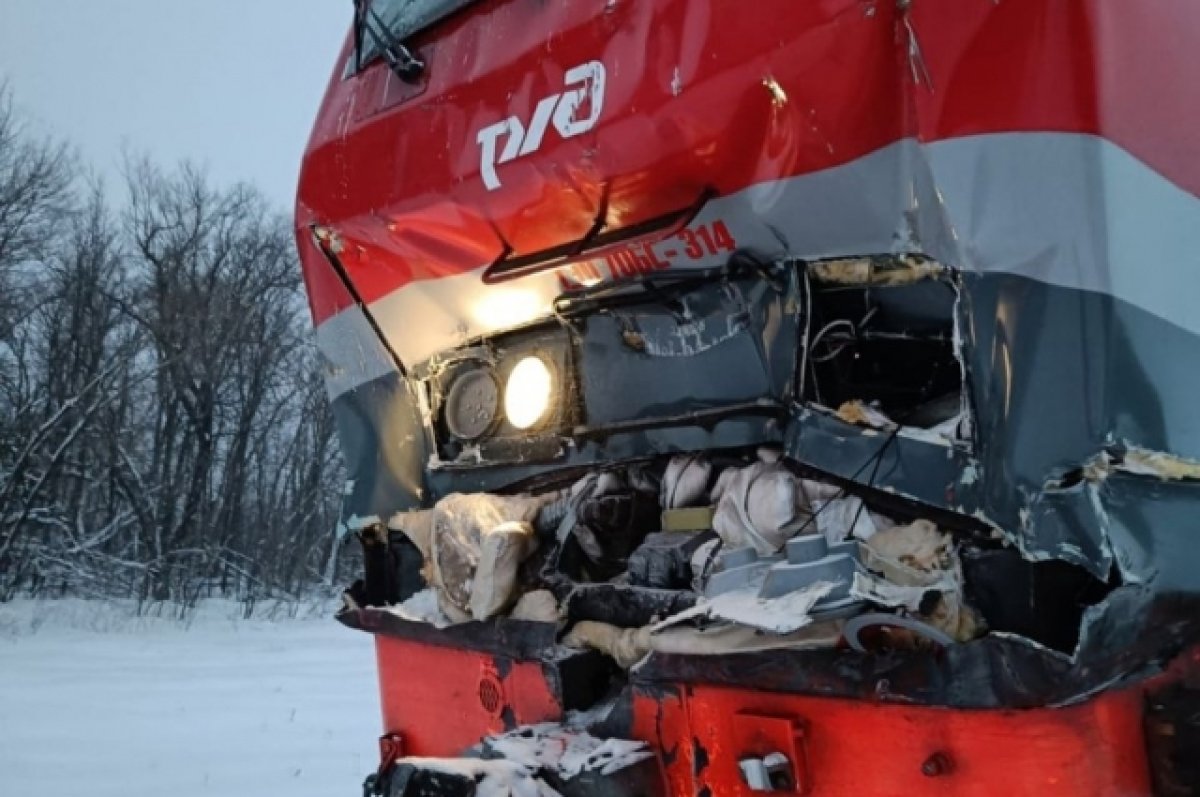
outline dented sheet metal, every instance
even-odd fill
[[[804,468],[908,519],[928,517],[984,549],[1069,568],[1102,594],[1081,607],[1067,644],[1047,644],[1003,629],[954,647],[938,662],[907,654],[850,663],[828,651],[756,652],[755,686],[966,706],[1025,706],[1076,701],[1113,684],[1152,673],[1198,635],[1193,613],[1200,590],[1200,368],[1200,318],[1194,306],[1200,227],[1200,149],[1180,131],[1200,129],[1200,81],[1184,80],[1200,30],[1197,4],[954,0],[719,3],[666,1],[610,4],[498,3],[430,35],[428,78],[408,88],[374,75],[331,84],[301,180],[297,228],[333,404],[353,484],[344,506],[346,518],[429,507],[455,493],[559,490],[586,472],[688,452],[739,452],[774,445],[788,467]],[[456,364],[482,350],[501,376],[505,349],[545,357],[561,381],[557,422],[501,441],[450,441],[440,408]],[[646,224],[687,207],[698,210],[682,227],[632,239],[595,257],[499,283],[483,275],[499,258],[576,244],[593,232]],[[664,649],[652,652],[636,677],[741,683],[743,667]],[[595,585],[570,601],[613,599],[615,613],[681,605],[676,595],[630,598],[627,585]],[[453,638],[532,651],[554,635],[544,628],[497,637],[466,623]],[[917,594],[864,578],[855,589],[877,603],[919,610]],[[906,405],[890,362],[898,361],[940,389]],[[410,621],[366,607],[345,614],[348,622],[413,634]],[[313,244],[312,225],[335,231],[336,251]],[[883,397],[839,390],[839,386],[883,384]],[[477,617],[491,617],[508,599],[479,602]],[[503,123],[490,155],[478,135]],[[866,513],[861,504],[839,514],[855,527]],[[463,620],[475,609],[465,592],[455,604]],[[543,136],[526,137],[540,117]]]
[[[971,313],[997,286],[987,279],[941,271],[927,280],[962,278],[954,322],[964,332],[955,350],[962,356],[970,435],[961,439],[879,417],[864,402],[853,416],[798,399],[796,374],[806,325],[803,262],[776,265],[779,281],[737,275],[738,291],[703,282],[704,297],[758,295],[750,311],[738,301],[729,310],[748,319],[735,333],[689,355],[663,357],[628,345],[616,315],[597,310],[566,322],[585,377],[581,384],[584,419],[604,428],[593,409],[610,406],[612,431],[572,440],[569,430],[555,441],[554,455],[481,462],[474,468],[424,475],[432,496],[459,489],[501,489],[513,485],[566,486],[560,475],[673,452],[723,451],[774,443],[787,462],[807,466],[869,491],[874,505],[921,506],[924,514],[986,544],[1015,546],[1027,562],[1061,562],[1076,566],[1100,584],[1127,585],[1096,602],[1076,620],[1079,642],[1065,649],[1049,647],[1018,634],[997,631],[963,645],[978,653],[954,653],[949,659],[965,669],[1009,667],[1015,679],[983,688],[983,674],[953,688],[909,681],[897,698],[982,706],[1070,702],[1127,679],[1147,676],[1197,632],[1189,620],[1171,613],[1196,596],[1200,557],[1192,529],[1199,499],[1194,461],[1135,443],[1128,437],[1090,431],[1092,397],[1065,406],[1057,398],[1084,389],[1074,381],[1084,364],[1051,357],[1061,315],[1112,312],[1112,303],[1078,293],[1045,316],[1051,333],[1026,341],[1033,366],[1051,356],[1043,381],[1020,382],[1029,399],[1012,386],[999,393],[991,380],[1014,375],[1017,364],[985,357],[981,334],[1000,335],[1001,329],[984,329]],[[682,655],[722,656],[724,646],[749,644],[726,637],[705,653],[679,638],[653,638],[637,624],[612,626],[611,637],[634,645],[626,664],[652,653],[637,673],[691,677]],[[638,297],[622,309],[623,318],[661,318],[655,335],[694,335],[687,319],[674,318],[676,294]],[[779,408],[756,418],[739,409],[701,421],[703,411],[720,410],[724,380],[712,376],[749,368],[761,375],[748,393],[744,379],[733,382],[730,406],[741,407],[755,392]],[[918,597],[860,579],[856,594],[877,604],[912,610],[922,608]],[[1170,398],[1164,395],[1157,404],[1122,404],[1110,428],[1129,430]],[[958,613],[956,598],[943,618],[955,636],[975,637],[976,619]],[[640,387],[614,379],[633,361],[648,379]],[[678,380],[661,363],[685,367],[692,361],[710,363]],[[1024,299],[1046,291],[1061,299],[1057,290],[1022,281]],[[646,604],[631,598],[624,622],[636,621]],[[842,514],[848,528],[869,513],[857,510]],[[634,417],[648,426],[628,433],[619,425]],[[869,291],[911,290],[907,285],[866,285]],[[838,687],[840,694],[853,694],[860,673]],[[794,678],[761,687],[806,688]],[[1119,358],[1102,363],[1117,372],[1132,362]],[[1155,617],[1174,617],[1163,628],[1144,628]],[[1145,424],[1139,439],[1155,440]],[[1088,348],[1089,364],[1103,361]],[[912,680],[925,670],[913,662]],[[812,647],[803,638],[791,649]],[[863,287],[840,283],[838,291]],[[803,611],[789,621],[804,624]],[[741,350],[740,339],[757,344]],[[699,478],[715,480],[712,469]],[[786,639],[771,645],[788,649]]]

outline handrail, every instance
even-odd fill
[[[596,258],[610,250],[636,239],[648,238],[652,241],[660,240],[676,233],[690,224],[716,193],[707,187],[692,205],[654,218],[618,229],[607,231],[608,193],[604,195],[595,222],[586,234],[579,239],[531,253],[514,257],[512,247],[505,241],[501,256],[484,270],[483,279],[484,284],[494,284],[583,260]]]

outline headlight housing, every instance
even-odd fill
[[[444,412],[445,423],[451,434],[464,441],[473,441],[482,437],[492,429],[497,419],[500,401],[500,393],[496,379],[489,368],[481,366],[464,371],[451,383],[445,399]]]
[[[560,435],[578,423],[581,415],[574,373],[574,352],[569,335],[561,327],[543,328],[514,332],[450,352],[415,367],[413,375],[424,384],[440,461],[449,465],[468,466],[517,461],[532,461],[561,454]]]

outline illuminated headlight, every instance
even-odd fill
[[[526,430],[537,424],[546,414],[550,406],[554,388],[554,378],[550,368],[544,360],[536,356],[526,356],[518,362],[509,374],[505,387],[504,398],[504,411],[509,424],[518,430]]]
[[[472,441],[481,437],[490,430],[497,416],[499,405],[499,390],[495,379],[487,368],[479,368],[462,373],[452,383],[446,397],[444,416],[446,424],[452,434],[461,440]]]

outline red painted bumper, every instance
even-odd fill
[[[921,794],[984,797],[1022,795],[1099,797],[1153,794],[1151,767],[1156,739],[1147,739],[1146,707],[1156,694],[1178,683],[1200,683],[1200,651],[1195,651],[1162,676],[1122,690],[1105,692],[1077,705],[1023,710],[971,710],[877,703],[688,684],[631,684],[614,712],[626,736],[647,741],[659,754],[665,795],[750,795],[738,767],[738,760],[782,751],[792,763],[793,791],[777,792],[829,797],[879,797]],[[559,685],[541,662],[512,662],[483,653],[379,636],[377,643],[385,731],[400,738],[403,756],[456,756],[489,734],[517,725],[562,719],[564,713]]]

